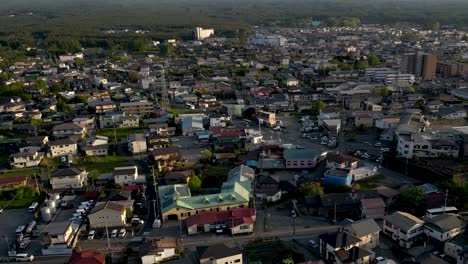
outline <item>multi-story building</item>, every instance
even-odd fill
[[[437,72],[441,74],[442,76],[447,77],[458,76],[462,76],[468,73],[468,63],[458,62],[440,62],[438,63],[437,64]]]
[[[159,263],[163,261],[168,259],[172,259],[178,256],[178,251],[177,238],[173,237],[163,237],[161,238],[153,239],[145,241],[139,248],[139,253],[141,257],[141,264]]]
[[[199,264],[243,264],[243,257],[242,250],[236,246],[229,246],[222,244],[201,247],[197,247],[197,251],[199,259]]]
[[[414,157],[425,158],[458,158],[459,152],[459,146],[454,140],[450,139],[445,139],[437,138],[430,134],[414,134],[401,134],[397,136],[398,141],[397,148],[397,156],[405,158],[410,159]]]
[[[194,39],[200,41],[210,37],[212,35],[214,35],[214,29],[205,29],[200,27],[196,27],[193,32],[194,34]]]
[[[264,124],[268,126],[272,127],[276,125],[276,114],[272,112],[268,112],[260,110],[258,111],[257,112],[257,119],[259,120],[260,124]]]
[[[132,134],[128,136],[128,150],[134,155],[143,153],[147,152],[147,145],[146,138],[144,134]]]
[[[359,246],[363,242],[359,238],[348,232],[340,228],[337,232],[329,233],[320,235],[319,249],[320,255],[328,261],[328,263],[344,264],[344,263],[367,264],[372,262],[375,256],[375,253],[364,247]]]
[[[410,248],[414,242],[424,238],[424,221],[408,213],[404,212],[397,211],[392,214],[385,216],[383,226],[383,232],[389,236],[393,240],[397,242],[399,246],[406,248]]]
[[[350,233],[360,239],[361,241],[359,245],[369,249],[372,249],[378,247],[380,242],[379,235],[381,229],[377,223],[372,219],[363,219],[361,220],[355,221],[351,223],[344,226],[345,231]]]
[[[88,216],[89,222],[91,228],[117,227],[122,227],[126,225],[126,207],[116,202],[107,201],[106,202],[97,203],[95,207],[91,210]]]
[[[76,232],[78,228],[71,223],[73,222],[65,221],[60,222],[54,222],[49,224],[45,230],[45,238],[44,240],[46,245],[53,248],[68,248],[72,247],[73,242]]]
[[[154,111],[154,104],[151,102],[140,101],[142,102],[129,102],[121,103],[120,106],[120,110],[125,113],[128,114],[133,114],[141,116],[143,116],[146,114],[153,113]]]
[[[417,52],[413,53],[408,53],[403,55],[401,61],[401,72],[406,73],[414,74],[416,78],[419,78],[423,80],[434,80],[435,78],[437,59],[437,55],[434,53],[430,53]]]
[[[52,189],[79,189],[85,187],[87,184],[88,177],[88,173],[86,170],[82,170],[77,168],[67,168],[63,169],[60,169],[51,174],[50,183],[52,185]]]
[[[283,155],[285,162],[285,167],[289,169],[301,169],[314,168],[319,160],[319,155],[317,151],[313,149],[285,149]]]
[[[181,158],[181,156],[178,148],[170,147],[168,148],[164,148],[154,149],[151,153],[152,158],[155,164],[155,167],[159,172],[164,171],[170,171],[174,169],[175,167],[179,162]]]
[[[39,152],[40,148],[41,147],[24,147],[26,148],[21,148],[18,153],[17,153],[10,155],[10,163],[11,167],[16,168],[21,168],[34,167],[38,166],[44,157],[44,153],[43,152]]]
[[[86,134],[87,131],[86,126],[81,126],[75,123],[69,122],[71,123],[66,123],[60,124],[54,127],[52,131],[55,138],[65,138],[73,136],[75,136],[78,138],[83,138]]]
[[[54,157],[64,156],[71,155],[76,155],[77,153],[77,143],[69,139],[61,139],[63,140],[58,140],[49,142],[49,148],[51,156]]]
[[[88,102],[88,105],[91,107],[95,108],[95,113],[98,114],[103,114],[101,113],[116,111],[117,109],[117,105],[116,103],[109,99],[104,99],[106,100],[100,99],[99,100],[95,100]]]
[[[138,127],[139,125],[139,117],[135,115],[127,114],[123,114],[125,113],[117,111],[115,112],[107,112],[102,115],[99,116],[99,122],[100,128],[115,127],[123,128],[128,127]]]

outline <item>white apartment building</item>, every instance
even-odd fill
[[[397,156],[405,158],[410,159],[414,157],[425,158],[458,158],[459,152],[459,147],[457,143],[452,140],[448,139],[441,139],[429,134],[399,134],[398,137],[397,152]]]
[[[144,134],[130,134],[128,138],[128,150],[134,155],[144,153],[148,152],[147,151],[147,145],[146,138]]]
[[[214,29],[205,29],[200,27],[196,27],[194,30],[194,36],[195,40],[196,40],[200,41],[205,39],[211,36],[212,35],[214,35]]]
[[[397,242],[401,247],[408,248],[412,246],[414,242],[422,238],[424,233],[424,221],[408,213],[398,211],[384,217],[383,232],[389,236],[393,240]]]

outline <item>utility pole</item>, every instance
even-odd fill
[[[296,216],[293,216],[293,239],[295,237],[296,231]]]
[[[443,213],[446,214],[447,201],[448,197],[448,188],[445,193],[444,208]]]
[[[334,202],[334,216],[333,220],[334,224],[337,222],[336,217],[337,217],[336,202]]]

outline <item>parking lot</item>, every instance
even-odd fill
[[[0,225],[0,234],[2,234],[0,241],[0,256],[4,257],[8,256],[6,239],[5,238],[5,234],[11,245],[16,239],[16,235],[15,231],[19,225],[23,225],[27,226],[32,219],[33,218],[33,214],[27,212],[26,208],[23,209],[9,209],[5,210],[0,216],[1,221],[3,225]],[[40,241],[34,239],[26,250],[19,250],[18,248],[18,253],[23,252],[33,253],[34,252],[40,252]]]

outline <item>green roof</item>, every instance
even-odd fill
[[[191,196],[186,184],[169,185],[165,186],[159,186],[159,194],[162,214],[174,208],[185,208],[191,210],[197,210],[205,208],[210,208],[219,206],[234,205],[249,202],[252,189],[250,180],[245,177],[242,177],[223,183],[220,193],[197,196]]]
[[[316,150],[312,149],[288,149],[284,150],[284,159],[288,160],[293,159],[314,159],[318,154],[318,152]]]

